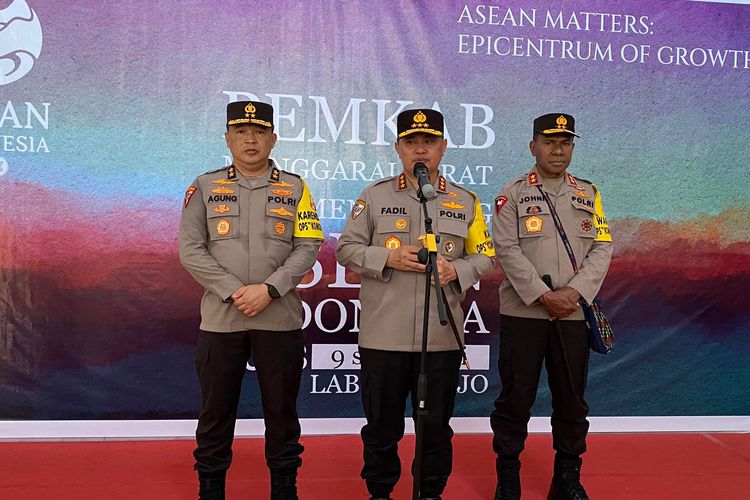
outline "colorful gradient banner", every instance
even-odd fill
[[[336,265],[332,249],[355,200],[368,183],[401,172],[394,148],[396,114],[407,105],[433,107],[444,112],[450,144],[441,171],[479,194],[487,215],[500,187],[533,166],[528,150],[533,117],[550,111],[573,113],[581,136],[570,172],[599,185],[617,250],[601,296],[618,338],[612,355],[592,357],[587,399],[594,415],[750,415],[749,309],[743,297],[750,278],[750,143],[747,138],[750,103],[750,6],[693,2],[628,0],[618,3],[591,0],[482,2],[188,1],[183,2],[4,0],[0,8],[0,419],[111,419],[196,418],[200,403],[193,361],[202,290],[178,264],[177,229],[184,190],[197,175],[228,164],[223,138],[225,105],[232,100],[255,98],[274,104],[279,141],[272,155],[281,167],[305,177],[316,200],[327,238],[317,265],[300,290],[306,306],[306,361],[300,398],[301,417],[361,417],[355,346],[358,328],[357,278]],[[456,416],[488,416],[497,393],[498,271],[467,295],[467,342],[471,344],[472,370],[462,372]],[[241,418],[261,417],[255,374],[249,369],[240,409]],[[549,392],[542,384],[534,414],[549,414]]]

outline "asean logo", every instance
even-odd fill
[[[34,10],[29,7],[25,0],[13,0],[11,4],[4,9],[0,11],[0,85],[5,85],[17,81],[29,72],[40,55],[42,46],[42,32],[40,22]]]

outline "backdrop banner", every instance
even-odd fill
[[[334,246],[355,201],[369,183],[401,172],[394,148],[396,114],[410,106],[443,111],[449,145],[440,171],[479,195],[488,221],[499,188],[534,165],[528,150],[533,118],[549,111],[574,114],[579,138],[570,173],[598,184],[613,234],[616,253],[600,296],[618,338],[609,356],[592,355],[587,399],[595,416],[750,416],[750,308],[743,297],[750,278],[750,139],[750,5],[672,1],[394,1],[112,1],[0,0],[0,419],[13,420],[196,419],[201,401],[193,364],[202,289],[179,264],[177,234],[184,192],[196,176],[230,164],[223,136],[227,102],[252,98],[273,104],[279,140],[272,155],[280,167],[305,178],[315,199],[327,239],[313,270],[300,287],[305,307],[306,358],[298,411],[303,418],[361,418],[357,341],[360,313],[358,278],[335,263]],[[461,372],[455,416],[488,417],[498,390],[498,270],[467,293],[465,329],[472,369]],[[250,361],[240,407],[240,418],[261,418],[258,387]],[[534,409],[536,417],[550,414],[550,395],[543,381]]]

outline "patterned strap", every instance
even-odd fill
[[[570,259],[575,274],[578,274],[578,266],[569,241],[558,215],[546,192],[542,188],[541,186],[537,186],[538,189],[548,206],[554,221],[555,225]]]

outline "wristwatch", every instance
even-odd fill
[[[267,286],[269,296],[274,299],[280,298],[281,296],[277,289],[272,285],[267,283],[264,284]]]

